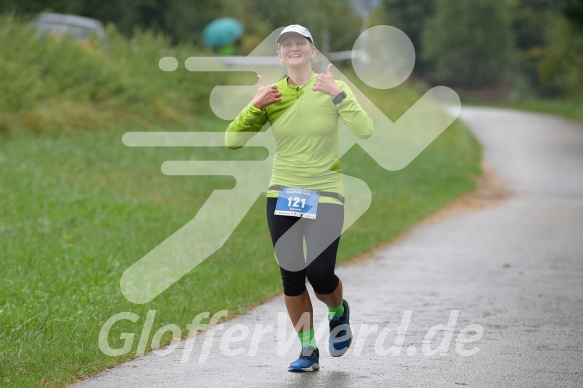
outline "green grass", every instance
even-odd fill
[[[558,115],[573,120],[583,122],[583,99],[559,99],[555,100],[542,100],[526,101],[514,104],[509,107],[516,109],[526,110],[530,111]]]
[[[0,246],[1,257],[0,298],[0,386],[57,386],[69,383],[133,357],[147,311],[157,311],[148,346],[155,331],[166,323],[176,324],[183,330],[199,312],[216,312],[225,309],[233,316],[281,292],[280,275],[273,254],[264,215],[264,197],[259,198],[224,247],[151,302],[141,306],[128,302],[120,292],[119,279],[128,267],[194,217],[214,189],[231,189],[236,182],[230,177],[163,176],[159,167],[164,160],[215,159],[244,160],[264,156],[262,150],[243,150],[175,148],[127,148],[120,142],[126,130],[225,130],[227,122],[209,117],[208,96],[214,84],[229,84],[224,74],[179,72],[163,73],[155,65],[168,43],[161,37],[139,32],[130,43],[110,28],[107,51],[34,38],[32,30],[5,16],[0,19],[0,81],[5,92],[0,95]],[[344,173],[366,180],[373,192],[373,204],[367,213],[343,236],[338,260],[342,262],[391,240],[412,225],[474,187],[474,177],[480,173],[480,148],[476,141],[457,121],[406,168],[397,172],[384,171],[360,147],[354,147],[342,159]],[[380,92],[359,83],[358,87],[394,121],[418,99],[421,91],[404,87]],[[118,357],[105,356],[98,347],[99,330],[107,319],[120,312],[134,312],[141,318],[136,324],[125,320],[115,325],[110,335],[111,346],[121,346],[120,333],[133,333],[137,336],[129,353]],[[253,75],[236,74],[240,81],[253,83]],[[176,49],[190,55],[198,54],[187,46]]]
[[[224,309],[234,315],[281,292],[279,272],[273,257],[264,218],[264,197],[259,199],[224,247],[150,303],[136,306],[126,301],[119,289],[119,280],[124,270],[192,218],[214,189],[234,187],[234,179],[226,177],[186,177],[164,176],[159,169],[162,161],[219,157],[244,159],[254,156],[246,150],[240,153],[212,148],[202,152],[187,148],[126,148],[121,141],[122,130],[110,130],[41,136],[28,132],[6,134],[0,138],[0,246],[3,267],[0,288],[0,384],[12,386],[61,385],[91,374],[135,355],[137,338],[128,356],[106,357],[97,346],[99,329],[110,316],[122,312],[134,312],[140,316],[138,323],[122,322],[115,325],[110,336],[111,345],[122,346],[119,335],[124,332],[140,334],[147,310],[158,310],[152,333],[165,324],[173,323],[184,329],[197,313],[207,311],[211,313]],[[345,173],[365,179],[373,191],[373,207],[343,236],[338,261],[345,261],[392,239],[423,218],[473,188],[473,179],[480,171],[479,145],[457,121],[404,170],[393,172],[384,171],[361,148],[355,147],[342,158]],[[416,99],[417,92],[404,89],[391,92],[367,91],[384,110],[394,112],[394,118]],[[214,119],[199,119],[198,126],[223,132],[226,122]]]
[[[0,15],[0,82],[2,89],[0,96],[0,132],[16,131],[51,132],[73,132],[80,129],[98,130],[123,126],[153,127],[170,123],[187,123],[191,116],[208,110],[208,94],[226,75],[215,73],[195,73],[186,71],[179,65],[181,71],[163,72],[158,67],[158,60],[164,56],[175,56],[181,65],[188,56],[205,55],[200,49],[192,45],[183,44],[171,48],[168,38],[148,32],[136,31],[130,40],[124,37],[112,26],[108,26],[106,35],[107,49],[97,42],[81,45],[66,39],[60,41],[50,38],[37,38],[32,24],[22,22],[9,15]]]
[[[511,102],[489,101],[483,101],[473,100],[465,101],[464,104],[471,105],[491,106],[495,107],[522,110],[540,113],[550,114],[564,117],[571,120],[583,122],[583,98],[560,98],[558,99],[537,99]]]

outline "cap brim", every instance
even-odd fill
[[[276,38],[276,43],[280,43],[280,42],[284,37],[289,35],[291,34],[295,34],[303,37],[307,39],[313,44],[313,41],[308,37],[298,32],[292,31],[288,31],[290,32],[286,32],[278,36],[277,40]]]

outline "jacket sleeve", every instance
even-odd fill
[[[257,108],[253,105],[250,102],[229,125],[225,134],[225,144],[230,149],[238,149],[245,145],[248,140],[261,130],[268,120],[265,111]]]
[[[359,104],[350,88],[343,82],[338,82],[338,84],[347,95],[347,97],[336,106],[337,110],[342,121],[358,138],[366,139],[373,135],[373,122],[370,116]]]

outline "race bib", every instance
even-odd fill
[[[319,194],[317,191],[316,191],[293,187],[290,187],[280,190],[278,199],[276,204],[275,215],[282,215],[307,218],[312,219],[316,218]]]

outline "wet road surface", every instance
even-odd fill
[[[484,145],[484,161],[504,183],[506,195],[488,202],[483,206],[416,227],[403,238],[358,265],[345,265],[338,268],[352,312],[351,322],[355,336],[350,350],[342,358],[333,358],[327,353],[325,307],[319,302],[314,302],[321,371],[309,374],[289,373],[286,366],[299,354],[298,341],[287,318],[282,297],[278,297],[242,316],[167,350],[168,355],[149,354],[77,384],[82,387],[169,386],[305,387],[312,386],[350,387],[367,386],[400,387],[523,387],[546,386],[583,387],[583,126],[554,117],[508,110],[463,107],[460,117]]]

